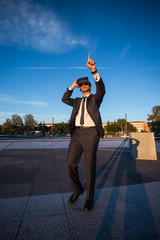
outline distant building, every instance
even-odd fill
[[[150,130],[147,122],[141,121],[127,121],[131,124],[135,127],[136,127],[138,132],[150,132]],[[103,123],[102,125],[103,127],[108,125],[108,121],[107,123]],[[109,122],[110,125],[115,123],[113,122]]]
[[[141,121],[132,121],[128,122],[130,123],[135,127],[136,127],[138,132],[144,132],[142,131],[146,132],[150,132],[150,130],[147,122]]]
[[[52,127],[53,125],[53,123],[44,123],[44,125],[48,127]]]

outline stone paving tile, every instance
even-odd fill
[[[138,184],[146,182],[152,182],[156,181],[156,178],[152,177],[153,175],[153,173],[149,174],[152,176],[149,176],[146,174],[135,172],[134,174],[130,173],[132,174],[129,173],[128,175],[128,179],[131,179],[135,182],[131,184]],[[130,185],[129,180],[127,184],[127,181],[125,185]]]
[[[0,195],[5,185],[2,185],[1,183],[0,188]]]
[[[33,196],[29,197],[29,198],[26,209],[25,208],[24,218],[34,218],[47,217],[60,214],[64,214],[64,206],[62,196],[61,194],[50,194],[52,195],[47,195]]]
[[[68,228],[68,225],[67,220],[65,215],[60,215],[56,216],[42,218],[32,219],[23,220],[23,221],[20,228],[17,240],[71,240],[70,235]]]
[[[96,198],[100,201],[104,208],[112,206],[123,205],[125,205],[129,203],[133,203],[133,200],[126,195],[122,193],[120,188],[118,187],[112,187],[114,188],[110,188],[98,189],[96,191]]]
[[[8,147],[6,146],[8,146],[13,142],[9,143],[11,142],[0,142],[0,151],[6,148]]]
[[[48,181],[44,182],[34,182],[32,186],[32,189],[30,194],[31,196],[44,195],[59,193],[61,192],[61,190],[60,186],[59,181],[53,181],[47,182]]]
[[[149,178],[148,179],[150,178],[150,180],[153,179],[152,181],[154,182],[160,177],[160,173],[158,169],[156,170],[154,169],[151,173],[151,169],[147,171],[143,174],[145,175]],[[153,172],[154,172],[154,173],[153,174]]]
[[[113,220],[118,226],[128,240],[146,239],[150,239],[150,237],[160,235],[160,232],[157,232],[157,227],[152,215],[150,211],[143,208],[138,204],[136,203],[131,203],[124,206],[120,206],[110,207],[107,208],[106,211],[111,217]]]
[[[9,163],[13,161],[13,157],[12,156],[6,157],[6,155],[4,159],[4,156],[0,156],[0,168],[1,168],[6,165],[8,164],[6,163]]]
[[[29,198],[25,197],[18,197],[18,198],[0,199],[0,223],[5,223],[15,221],[19,221],[21,220],[26,206],[27,200]]]
[[[59,182],[60,184],[60,188],[62,193],[65,193],[73,191],[72,190],[71,186],[68,180],[66,179],[65,181],[61,181]]]
[[[3,240],[15,240],[16,238],[16,234],[17,234],[20,223],[21,222],[16,222],[12,221],[14,222],[4,223],[0,223],[0,239]]]
[[[95,188],[98,189],[112,187],[113,185],[113,180],[111,178],[107,178],[97,177],[96,179]]]
[[[59,176],[60,181],[67,181],[65,182],[69,181],[68,176],[68,174],[66,168],[63,166],[62,168],[58,167],[57,168],[58,178]]]
[[[116,178],[113,178],[109,177],[108,179],[111,183],[112,181],[112,186],[116,187],[117,186],[122,185],[120,186],[128,185],[132,185],[137,183],[136,178],[134,178],[130,177],[129,173],[128,176],[124,175],[119,175],[117,174]]]
[[[37,169],[38,168],[30,168],[22,169],[22,168],[17,171],[15,173],[8,181],[7,184],[16,184],[29,183],[33,183],[36,175]]]
[[[159,193],[160,191],[157,192],[153,190],[152,186],[151,188],[151,182],[149,187],[148,184],[149,183],[144,184],[143,183],[141,184],[131,185],[119,187],[121,189],[121,193],[125,194],[131,199],[136,202],[141,201],[146,201],[144,200],[148,201],[149,199],[153,199],[160,198],[160,193]]]
[[[90,212],[86,213],[82,211],[73,211],[67,214],[69,225],[69,227],[71,234],[73,240],[100,240],[104,240],[117,239],[115,240],[125,239],[123,235],[115,224],[109,216],[105,211],[105,209],[101,208],[96,208],[96,207]]]
[[[146,201],[142,201],[138,202],[139,205],[147,211],[149,210],[150,211],[155,222],[159,223],[159,224],[156,225],[158,226],[157,231],[160,233],[160,198],[156,199],[149,199]]]
[[[32,185],[31,183],[28,183],[24,184],[5,184],[0,192],[0,198],[13,198],[20,197],[29,196],[31,189]]]
[[[53,142],[28,142],[22,141],[24,142],[16,142],[8,146],[7,149],[38,149],[49,148],[47,149],[53,148],[53,144],[54,146]]]
[[[11,178],[12,178],[19,168],[19,166],[11,165],[6,165],[1,168],[0,169],[0,184],[3,184],[1,185],[8,183]]]
[[[24,156],[25,160],[22,166],[21,167],[20,171],[23,172],[21,171],[30,170],[30,171],[34,168],[38,168],[40,163],[40,157],[38,156],[32,156],[28,157]]]
[[[101,141],[99,142],[99,146],[97,147],[102,148],[108,147],[107,148],[113,147],[113,146],[118,148],[118,147],[122,148],[127,147],[128,149],[129,145],[129,141],[128,140],[126,141],[121,141],[123,140],[119,141],[113,140],[115,141]]]
[[[153,182],[145,184],[146,188],[151,189],[152,193],[153,191],[156,196],[156,198],[160,198],[160,181],[155,181],[157,182]]]
[[[65,141],[67,142],[58,142],[54,143],[53,148],[56,148],[54,149],[59,148],[63,148],[61,149],[66,148],[68,149],[69,145],[69,142]]]
[[[54,181],[58,181],[58,174],[56,169],[54,168],[52,168],[48,166],[48,168],[38,168],[37,173],[36,171],[36,176],[34,180],[36,182]]]

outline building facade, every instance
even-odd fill
[[[141,121],[130,121],[129,123],[133,125],[135,127],[136,127],[138,132],[150,132],[150,130],[147,122]]]

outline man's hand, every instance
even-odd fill
[[[71,87],[72,89],[72,90],[76,87],[80,88],[79,87],[78,83],[77,85],[77,80],[79,79],[76,79],[74,83],[73,83]]]
[[[89,52],[88,57],[87,66],[91,71],[92,72],[96,71],[96,65],[94,61],[90,58],[90,54]]]

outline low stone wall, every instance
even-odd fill
[[[145,160],[157,160],[156,146],[155,145],[154,133],[149,132],[151,133],[146,132],[142,133],[136,132],[131,132],[129,135],[129,141],[130,151],[132,158],[136,159],[137,161],[138,159]]]

